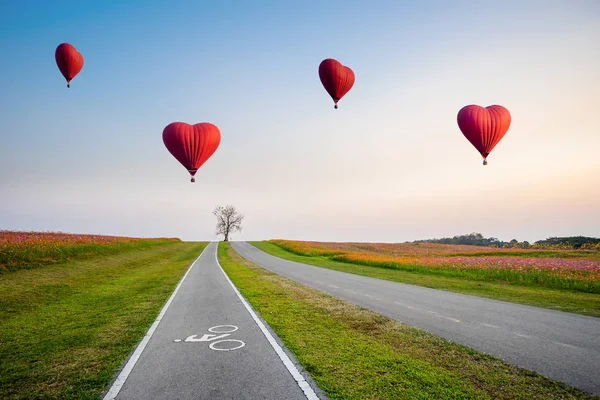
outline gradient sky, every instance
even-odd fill
[[[245,216],[242,233],[233,235],[233,240],[292,239],[332,241],[396,242],[477,232],[505,240],[538,240],[553,236],[600,236],[600,6],[599,0],[439,1],[175,1],[47,1],[3,0],[0,6],[0,229],[73,232],[150,237],[178,237],[184,240],[214,240],[216,219],[211,213],[216,205],[234,204]],[[190,183],[187,171],[168,153],[162,141],[162,129],[173,121],[214,123],[222,133],[221,145]],[[482,167],[481,157],[457,128],[456,113],[466,104],[501,104],[510,110],[513,124]],[[353,69],[357,82],[335,110],[318,77],[318,65],[324,58],[334,58]],[[85,65],[68,90],[54,60],[55,47],[64,41],[72,44],[84,55]]]

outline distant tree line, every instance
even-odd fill
[[[600,249],[600,238],[596,238],[580,236],[576,236],[572,237],[552,237],[545,240],[541,240],[534,243],[544,246],[568,246],[575,249],[597,248]]]
[[[494,237],[486,238],[481,233],[471,233],[464,235],[458,235],[451,238],[447,238],[420,240],[415,241],[412,243],[433,243],[446,244],[469,245],[494,247],[503,248],[524,248],[557,249],[571,249],[594,250],[600,250],[600,238],[586,237],[582,236],[566,237],[551,237],[544,240],[537,241],[532,244],[526,241],[520,242],[514,239],[508,242],[502,241]]]

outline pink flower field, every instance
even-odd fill
[[[421,243],[344,243],[273,240],[269,242],[298,255],[327,257],[339,261],[356,264],[434,274],[486,280],[497,280],[512,283],[535,285],[600,293],[600,253],[596,251],[522,249],[504,249],[488,247]]]

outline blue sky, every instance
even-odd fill
[[[600,95],[600,3],[593,1],[394,1],[252,1],[60,1],[3,1],[0,5],[0,45],[4,56],[0,61],[0,229],[36,230],[144,236],[173,236],[188,240],[215,240],[213,207],[233,203],[245,216],[243,232],[232,238],[246,240],[277,238],[342,241],[401,241],[477,232],[502,239],[537,240],[552,236],[583,235],[600,236],[600,130],[597,123]],[[191,184],[184,168],[169,154],[162,142],[162,129],[172,121],[214,123],[223,134],[220,147],[197,174],[197,183]],[[512,115],[511,128],[489,157],[489,165],[483,168],[480,156],[457,129],[456,112],[466,104],[502,104]],[[357,82],[335,110],[316,73],[320,61],[331,56],[354,70]],[[54,48],[64,41],[72,44],[84,55],[85,65],[68,90],[54,60]]]

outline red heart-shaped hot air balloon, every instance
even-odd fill
[[[476,105],[469,105],[464,107],[458,112],[457,121],[460,129],[464,135],[481,154],[484,159],[483,165],[487,165],[487,157],[492,150],[503,137],[509,128],[511,121],[511,116],[508,110],[502,106],[498,105],[492,105],[484,108]]]
[[[334,59],[329,58],[322,61],[319,66],[319,76],[322,83],[326,90],[334,101],[334,109],[338,108],[337,103],[352,87],[355,81],[355,76],[352,70],[348,67],[344,66]]]
[[[70,81],[79,73],[83,66],[84,62],[83,56],[70,44],[66,43],[62,43],[56,48],[55,55],[55,60],[60,71],[67,81],[67,87],[70,87]]]
[[[221,136],[219,130],[215,125],[206,122],[193,125],[181,122],[173,122],[165,127],[163,131],[163,142],[170,153],[187,169],[191,176],[191,182],[195,182],[194,176],[199,168],[208,160],[216,150],[220,143]]]

